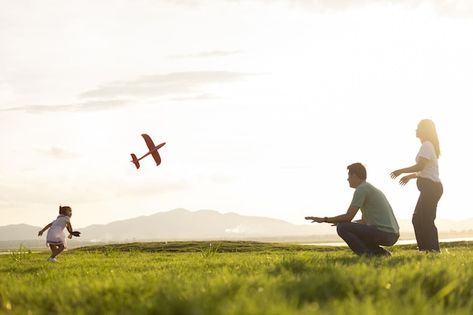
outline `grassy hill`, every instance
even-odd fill
[[[281,243],[272,243],[248,241],[218,241],[191,241],[169,242],[142,242],[119,244],[113,244],[90,246],[78,248],[74,251],[97,252],[109,252],[113,251],[128,252],[138,251],[145,252],[169,252],[173,253],[182,252],[202,252],[211,251],[217,253],[227,253],[273,251],[339,251],[339,248],[332,246],[312,246]]]
[[[0,314],[268,314],[400,314],[470,314],[473,307],[473,269],[469,267],[473,258],[472,242],[442,244],[443,252],[439,254],[420,254],[411,245],[392,247],[393,256],[385,258],[358,258],[347,247],[327,247],[249,242],[156,242],[107,245],[75,249],[60,255],[56,264],[46,262],[47,252],[33,253],[22,248],[0,257]]]
[[[216,253],[259,252],[264,251],[287,251],[291,252],[304,251],[324,252],[329,251],[339,251],[343,249],[350,252],[347,248],[340,246],[319,246],[285,243],[276,243],[249,241],[226,241],[217,240],[213,241],[187,241],[165,242],[139,242],[119,244],[104,244],[81,247],[74,249],[74,251],[91,252],[133,252],[137,251],[144,252],[169,252],[173,253],[182,252],[199,252],[212,250]],[[459,241],[457,242],[446,242],[441,244],[442,249],[457,248],[473,249],[473,241]],[[417,247],[414,243],[407,245],[402,245],[391,247],[391,250],[408,249],[413,250]]]

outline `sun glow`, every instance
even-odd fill
[[[64,15],[61,20],[43,5],[25,10],[20,3],[0,12],[9,22],[0,32],[4,48],[0,53],[0,65],[4,70],[0,83],[0,142],[8,154],[0,155],[0,174],[4,180],[1,189],[0,210],[4,224],[17,223],[43,224],[44,214],[54,210],[59,202],[73,204],[75,221],[79,226],[112,221],[182,207],[194,210],[209,209],[280,218],[295,223],[305,223],[304,216],[321,212],[334,215],[346,210],[352,193],[346,181],[346,165],[359,161],[368,166],[368,180],[386,193],[399,217],[410,218],[418,193],[414,183],[402,188],[388,176],[393,169],[413,164],[420,143],[414,136],[418,120],[431,117],[437,125],[442,149],[440,169],[445,191],[439,205],[438,217],[459,219],[471,217],[466,181],[472,174],[466,162],[471,150],[462,139],[473,132],[467,111],[472,101],[471,87],[473,45],[468,37],[473,29],[472,19],[444,15],[427,5],[413,7],[379,4],[355,5],[342,9],[334,5],[307,7],[287,4],[221,2],[205,7],[160,2],[147,8],[119,1],[111,12],[107,5],[86,3],[54,7]],[[156,141],[168,143],[161,149],[162,163],[158,170],[145,160],[138,173],[130,161],[130,153],[141,151],[141,133],[149,133]],[[37,17],[30,24],[31,12],[38,12],[48,21],[36,31]]]

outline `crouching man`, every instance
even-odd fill
[[[399,226],[389,203],[383,192],[378,189],[366,181],[367,175],[366,168],[360,163],[355,163],[348,166],[348,180],[350,187],[355,189],[352,201],[346,213],[332,217],[317,217],[309,216],[304,218],[319,223],[331,223],[336,225],[338,234],[356,254],[370,256],[391,256],[390,252],[379,245],[390,246],[395,244],[399,237]],[[357,222],[351,222],[355,216],[359,209],[362,213],[362,219]]]

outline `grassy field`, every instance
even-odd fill
[[[82,248],[63,253],[56,264],[46,262],[49,253],[30,253],[24,248],[0,256],[0,314],[237,314],[430,314],[473,314],[473,242],[443,244],[442,254],[420,254],[411,246],[394,247],[392,258],[359,258],[344,247],[322,247],[244,242],[174,242],[170,243],[138,243]]]

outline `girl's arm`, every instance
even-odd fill
[[[73,236],[80,237],[80,234],[82,234],[78,231],[73,231],[72,225],[68,222],[66,225],[67,229],[69,233],[69,234],[68,238],[71,239],[72,237]]]
[[[68,222],[66,225],[68,232],[71,234],[73,231],[71,223]]]
[[[43,233],[45,231],[51,227],[52,223],[49,223],[49,224],[45,226],[42,230],[38,232],[38,236],[41,236]]]
[[[69,233],[68,238],[68,239],[72,239],[72,235],[73,237],[72,232],[73,232],[71,224],[68,222],[66,225],[66,227]]]

